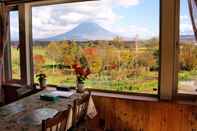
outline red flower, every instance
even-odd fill
[[[118,66],[116,64],[111,64],[111,69],[114,69]]]
[[[84,70],[83,74],[86,78],[91,72],[89,68],[85,68],[87,69],[84,69]]]
[[[87,68],[84,68],[77,64],[75,64],[72,66],[74,69],[76,74],[82,76],[86,77],[87,79],[87,76],[91,73],[89,68],[85,67]]]

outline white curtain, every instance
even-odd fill
[[[192,23],[194,34],[197,41],[197,0],[188,0],[188,1],[189,8],[190,16]]]
[[[8,28],[9,30],[8,25],[9,27],[8,18],[8,14],[4,4],[2,3],[0,3],[0,22],[1,20],[0,25],[0,32],[1,30],[0,35],[1,35],[0,38],[0,77],[1,75],[0,80],[0,103],[4,103],[4,93],[2,88],[3,76],[3,61],[4,51],[5,47],[8,42],[9,31]]]

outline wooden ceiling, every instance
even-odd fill
[[[91,1],[96,1],[94,0],[0,0],[0,3],[5,3],[7,5],[14,5],[12,4],[16,5],[14,4],[30,3],[37,3],[39,2],[44,3],[42,2],[51,3],[49,2],[56,3],[65,3],[76,2]]]

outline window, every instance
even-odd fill
[[[9,60],[10,58],[9,64],[11,65],[10,69],[11,67],[11,74],[12,80],[20,80],[21,78],[20,60],[20,49],[19,44],[20,46],[19,41],[19,12],[17,11],[10,11],[9,14],[10,18],[9,16],[10,24],[10,47],[7,48],[10,48],[10,56]]]
[[[78,62],[78,58],[82,57],[86,59],[91,72],[88,78],[85,82],[86,87],[95,89],[108,90],[144,93],[153,94],[157,94],[158,84],[159,62],[159,0],[145,0],[138,2],[127,2],[121,1],[113,2],[101,1],[77,3],[62,4],[43,6],[38,6],[32,7],[33,52],[34,74],[45,73],[48,79],[48,84],[54,84],[58,85],[63,84],[70,86],[75,86],[76,80],[76,76],[72,65]],[[33,81],[37,82],[36,77]]]
[[[6,45],[4,53],[4,74],[5,82],[23,84],[28,85],[32,85],[33,83],[32,76],[31,70],[32,72],[32,64],[30,64],[31,60],[31,56],[30,43],[31,39],[30,32],[29,26],[27,22],[29,18],[29,15],[25,15],[31,12],[28,11],[30,10],[24,10],[25,5],[21,4],[22,5],[10,6],[7,7],[8,11],[4,13],[8,13],[9,17],[8,21],[9,27],[8,43]]]
[[[178,76],[179,76],[178,89],[178,93],[191,94],[196,94],[197,92],[197,62],[197,43],[194,36],[193,32],[192,25],[190,18],[188,3],[188,1],[186,0],[181,0],[180,17],[180,38],[179,51],[180,49],[179,58],[179,68],[180,68]]]

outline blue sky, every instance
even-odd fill
[[[147,39],[153,37],[158,37],[159,31],[159,0],[101,0],[101,1],[66,4],[54,5],[38,7],[33,7],[32,11],[33,19],[33,39],[40,38],[44,38],[64,33],[71,30],[75,27],[81,23],[85,21],[91,21],[96,23],[110,31],[119,35],[128,37],[133,39],[136,35],[140,38]],[[180,29],[181,34],[192,34],[192,29],[190,21],[188,9],[187,4],[187,0],[181,0],[181,12]],[[18,35],[18,26],[17,13],[12,11],[11,16],[11,35],[13,39],[17,39]]]
[[[181,13],[180,18],[180,34],[185,35],[190,34],[188,35],[193,35],[193,31],[191,22],[189,14],[188,3],[188,1],[186,0],[181,0],[180,9],[180,15]]]

